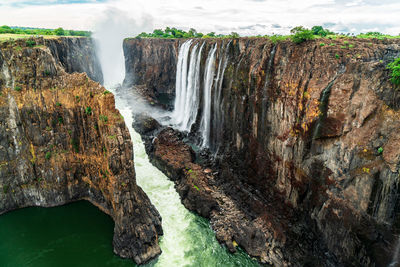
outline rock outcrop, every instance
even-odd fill
[[[98,83],[93,81],[84,73],[67,74],[67,71],[87,71],[99,79],[101,76],[93,66],[94,59],[75,61],[74,55],[81,52],[85,57],[94,55],[93,47],[85,47],[92,42],[84,39],[68,39],[68,38],[45,40],[39,38],[34,40],[35,46],[25,40],[19,40],[0,44],[0,208],[0,214],[17,209],[30,206],[52,207],[83,199],[89,201],[111,216],[115,223],[113,243],[115,253],[124,258],[131,258],[138,264],[146,262],[161,253],[158,243],[158,238],[162,233],[160,216],[141,188],[136,186],[132,142],[123,118],[115,107],[114,96]],[[74,45],[84,43],[85,50],[81,51]],[[83,62],[78,67],[75,62]]]
[[[130,88],[135,85],[134,90],[143,96],[168,107],[172,107],[174,98],[175,90],[176,61],[178,56],[177,51],[179,47],[179,40],[173,39],[134,39],[130,38],[124,40],[123,46],[125,58],[125,63],[126,75],[123,84],[124,87]]]
[[[236,242],[251,255],[256,256],[262,261],[281,266],[388,266],[396,252],[397,238],[400,229],[399,220],[399,171],[400,93],[389,81],[388,63],[400,55],[400,44],[398,40],[322,39],[297,45],[287,41],[275,43],[263,38],[242,38],[231,40],[194,40],[192,46],[199,42],[205,42],[201,66],[205,62],[209,51],[217,43],[215,74],[221,73],[218,69],[225,54],[228,60],[221,85],[221,102],[211,108],[214,115],[219,108],[222,112],[221,118],[211,116],[210,146],[209,151],[213,160],[203,160],[199,154],[195,157],[190,147],[182,141],[182,134],[172,130],[160,128],[146,133],[148,150],[154,163],[175,180],[185,206],[211,219],[217,238],[233,250]],[[157,40],[135,40],[125,43],[125,54],[130,54],[131,42],[145,42],[148,51],[157,51],[161,47],[177,56],[177,42]],[[152,76],[148,80],[156,81],[160,74],[147,60],[135,64],[143,68],[127,75],[134,76],[144,70]],[[146,88],[169,92],[169,87],[152,83]],[[195,141],[200,121],[198,117],[190,134]],[[175,76],[175,70],[170,70],[170,76]],[[164,65],[170,66],[172,62],[168,61]],[[172,58],[171,54],[162,58]]]

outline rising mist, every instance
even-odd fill
[[[104,79],[104,86],[109,87],[122,83],[125,75],[125,64],[122,46],[123,40],[124,38],[136,36],[138,33],[151,30],[153,28],[152,17],[148,15],[144,15],[140,17],[134,18],[131,14],[115,8],[108,8],[100,17],[96,23],[93,37],[96,41],[97,47],[97,53],[100,60]]]

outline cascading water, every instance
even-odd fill
[[[186,96],[188,95],[187,90],[188,78],[187,80],[188,70],[188,56],[190,51],[190,47],[192,43],[192,39],[184,43],[180,48],[179,53],[177,66],[176,89],[176,97],[174,105],[174,111],[172,117],[173,122],[179,129],[184,130],[183,123],[183,119],[185,111],[185,104]]]
[[[214,152],[218,152],[218,142],[222,139],[223,117],[223,105],[222,86],[225,70],[228,64],[228,48],[231,42],[230,40],[226,45],[222,45],[221,54],[218,67],[217,76],[215,80],[214,88],[215,88],[213,97],[212,120],[211,118],[212,123],[212,127],[210,135],[211,135],[210,140],[210,147]]]
[[[208,147],[209,145],[210,132],[211,120],[211,96],[212,92],[211,91],[214,79],[215,69],[215,56],[217,48],[217,44],[216,43],[210,51],[206,61],[205,70],[203,90],[203,107],[202,111],[203,111],[202,117],[200,125],[200,130],[202,138],[202,147]]]
[[[176,98],[171,122],[173,126],[181,131],[191,132],[192,125],[196,122],[200,110],[201,112],[200,124],[198,128],[199,134],[201,138],[201,146],[204,148],[210,148],[211,151],[217,152],[218,148],[218,142],[222,137],[223,115],[223,105],[222,86],[224,75],[228,62],[228,48],[231,42],[223,43],[218,58],[218,63],[217,76],[215,77],[218,47],[216,42],[208,53],[204,68],[204,74],[203,83],[200,82],[201,70],[201,59],[203,47],[205,46],[206,42],[196,44],[191,48],[193,41],[189,40],[181,45],[178,56],[176,80]],[[202,98],[202,107],[200,108],[200,98]]]
[[[189,50],[193,40],[189,40],[182,45],[179,51],[176,81],[176,97],[174,107],[174,111],[172,115],[172,121],[176,128],[182,131],[190,132],[192,126],[196,119],[199,105],[200,70],[200,66],[201,56],[204,44],[199,47],[199,44],[194,45],[190,53],[190,59],[189,56]],[[189,69],[187,67],[189,63]]]
[[[165,175],[150,163],[140,136],[131,126],[133,121],[132,116],[134,111],[131,107],[137,107],[135,96],[125,91],[118,91],[113,93],[115,94],[116,106],[124,117],[126,123],[128,127],[133,141],[136,176],[136,182],[146,193],[161,215],[164,235],[161,239],[160,246],[163,252],[157,260],[149,264],[149,266],[244,266],[257,266],[259,265],[243,252],[231,254],[217,242],[215,235],[206,220],[188,211],[181,203],[180,198],[174,187],[174,183],[168,179]]]

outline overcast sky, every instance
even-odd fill
[[[136,27],[133,33],[169,26],[185,29],[194,28],[202,32],[228,33],[234,31],[244,35],[249,35],[279,33],[288,33],[291,27],[302,25],[309,27],[315,25],[322,25],[335,31],[355,33],[371,31],[378,31],[396,35],[400,33],[400,0],[383,0],[379,1],[365,0],[252,0],[140,0],[39,0],[35,1],[23,0],[0,0],[0,25],[43,27],[51,28],[62,27],[68,29],[81,29],[94,30],[106,15],[122,17]]]

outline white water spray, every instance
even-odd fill
[[[202,147],[208,147],[209,145],[210,134],[211,124],[211,101],[212,87],[214,79],[215,69],[215,54],[217,49],[217,45],[216,43],[210,51],[206,61],[204,81],[203,92],[203,112],[200,126],[200,130],[202,138]]]
[[[100,17],[96,24],[94,34],[93,36],[98,47],[97,52],[101,64],[104,80],[104,85],[107,87],[113,86],[122,82],[125,76],[125,61],[122,48],[124,38],[137,36],[136,35],[143,31],[149,31],[152,27],[152,19],[149,15],[143,16],[137,20],[133,19],[129,14],[121,10],[113,8],[108,8]]]

